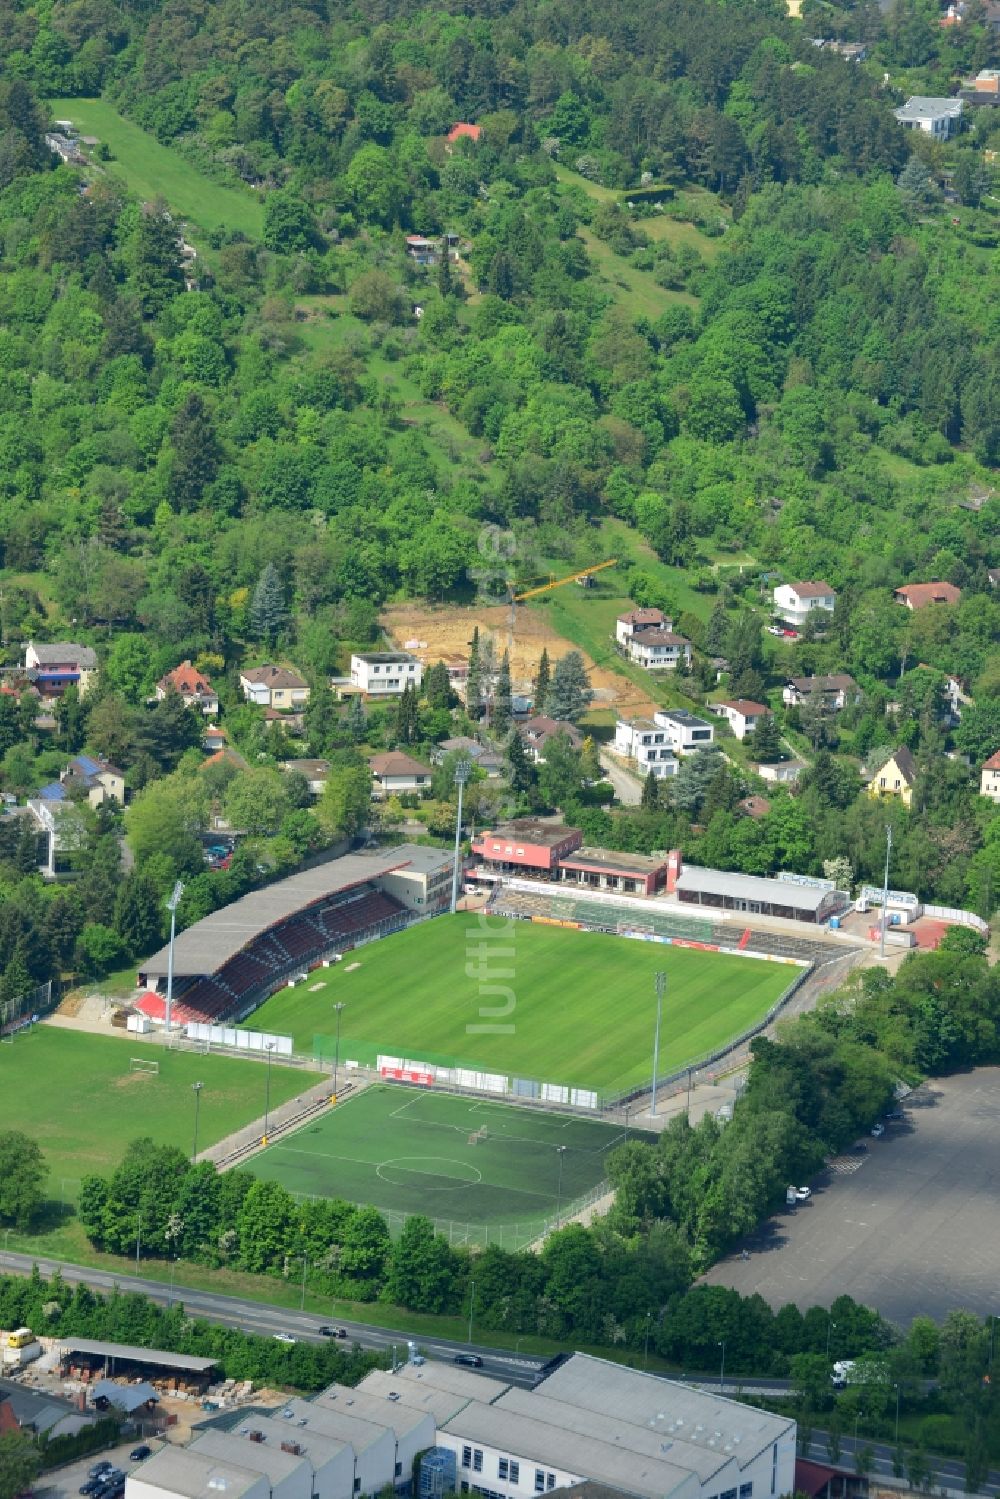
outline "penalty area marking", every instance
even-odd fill
[[[376,1175],[389,1185],[399,1186],[408,1184],[406,1179],[415,1174],[430,1176],[447,1177],[454,1185],[427,1188],[425,1190],[454,1191],[478,1184],[482,1181],[482,1171],[468,1163],[452,1158],[422,1157],[393,1158],[377,1164]],[[474,1172],[475,1176],[466,1176],[463,1180],[448,1173],[426,1169],[432,1163],[454,1165],[464,1172]],[[398,1167],[402,1178],[398,1180],[387,1173]],[[406,1164],[410,1162],[424,1162],[423,1166]]]

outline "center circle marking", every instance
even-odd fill
[[[411,1184],[415,1175],[450,1175],[433,1169],[442,1165],[454,1166],[464,1173],[475,1173],[458,1179],[450,1173],[452,1185],[426,1186],[425,1191],[457,1191],[482,1182],[482,1172],[470,1163],[453,1158],[420,1156],[394,1158],[380,1163],[376,1168],[376,1175],[388,1184],[398,1186]],[[392,1174],[395,1168],[399,1174]]]

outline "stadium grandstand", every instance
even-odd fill
[[[617,935],[627,934],[663,938],[713,948],[741,948],[820,964],[850,949],[845,945],[834,949],[819,941],[763,929],[717,922],[648,902],[644,908],[638,901],[629,906],[616,904],[612,899],[581,896],[567,897],[563,891],[550,893],[541,885],[536,891],[508,886],[498,887],[488,904],[491,914],[581,927]]]
[[[241,1018],[295,973],[330,956],[402,928],[419,915],[432,914],[444,908],[449,881],[450,854],[422,847],[402,844],[399,848],[346,855],[252,892],[182,931],[174,942],[172,1019],[180,1023]],[[136,1008],[153,1020],[164,1019],[169,952],[168,944],[141,965],[137,981],[146,990],[136,1001]]]

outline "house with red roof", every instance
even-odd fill
[[[981,782],[980,793],[1000,805],[1000,750],[985,761],[981,773]]]
[[[912,612],[934,604],[957,604],[961,598],[961,589],[947,582],[929,582],[906,585],[895,590],[894,595],[895,601],[906,605]]]
[[[171,689],[177,691],[187,707],[196,706],[204,715],[215,716],[219,711],[219,699],[210,681],[205,675],[194,668],[190,660],[185,660],[161,678],[156,687],[156,698],[161,701]]]
[[[481,135],[481,128],[478,124],[463,122],[456,122],[446,136],[448,144],[452,145],[459,139],[468,139],[477,143]]]
[[[728,721],[736,738],[742,741],[746,736],[754,731],[761,719],[770,714],[771,710],[768,706],[745,699],[719,701],[709,705],[712,712]]]

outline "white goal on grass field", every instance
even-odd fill
[[[158,1060],[150,1060],[132,1057],[134,1058],[130,1058],[129,1069],[130,1073],[134,1073],[143,1075],[158,1076],[160,1071],[160,1064]]]

